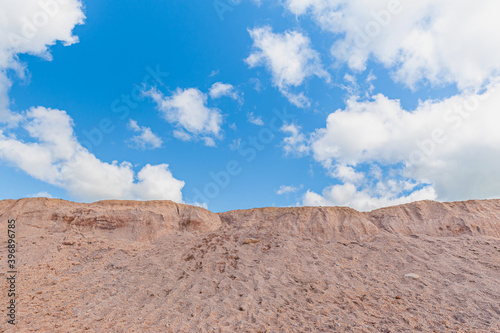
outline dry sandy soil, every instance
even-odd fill
[[[199,208],[167,202],[133,202],[111,201],[83,204],[51,199],[0,200],[0,264],[2,317],[0,323],[0,332],[500,332],[500,200],[439,203],[427,201],[362,213],[346,208],[266,208],[215,214]],[[17,264],[16,294],[17,326],[7,324],[7,219],[16,219]]]

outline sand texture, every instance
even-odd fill
[[[17,326],[10,325],[2,309],[0,332],[500,332],[500,200],[493,200],[441,203],[426,201],[361,213],[348,208],[326,207],[270,208],[235,211],[216,214],[200,208],[163,201],[138,202],[126,201],[103,201],[91,204],[74,203],[55,199],[0,200],[0,295],[1,309],[7,307],[7,219],[16,219],[17,263],[16,294]]]

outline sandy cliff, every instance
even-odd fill
[[[180,204],[169,201],[150,201],[146,202],[126,201],[102,201],[90,204],[75,203],[56,199],[37,198],[35,199],[8,200],[0,201],[0,220],[15,217],[28,227],[37,229],[42,228],[49,231],[64,231],[72,229],[118,239],[136,241],[155,241],[167,234],[186,231],[200,233],[213,231],[223,228],[230,228],[264,230],[277,230],[294,236],[305,235],[321,240],[340,239],[361,241],[369,239],[381,231],[402,235],[421,234],[432,236],[480,235],[500,238],[500,200],[491,200],[445,203],[425,201],[381,209],[365,213],[342,207],[311,207],[265,208],[232,211],[216,214],[202,208]]]

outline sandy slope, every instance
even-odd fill
[[[270,208],[214,214],[203,209],[166,202],[131,202],[109,201],[87,205],[47,199],[0,201],[0,219],[16,218],[19,265],[17,311],[18,324],[15,329],[6,323],[6,315],[0,322],[1,332],[364,332],[500,332],[500,200],[448,203],[422,202],[363,213],[346,208]],[[1,223],[0,276],[6,291],[6,223]],[[8,300],[3,290],[0,297],[2,308]],[[410,273],[419,275],[418,279],[404,277]]]

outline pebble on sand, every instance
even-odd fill
[[[247,239],[245,239],[243,243],[244,244],[249,244],[256,243],[260,241],[259,239],[249,238]]]
[[[410,274],[405,274],[404,277],[408,278],[415,279],[415,280],[420,278],[420,276],[416,274],[412,273],[408,273]]]

